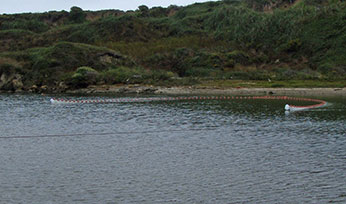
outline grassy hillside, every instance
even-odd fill
[[[60,91],[87,86],[91,84],[144,83],[176,84],[195,83],[201,80],[226,80],[230,79],[278,81],[287,80],[314,80],[339,81],[346,79],[346,2],[339,0],[225,0],[213,2],[198,3],[184,7],[172,6],[165,8],[159,7],[149,8],[143,5],[135,11],[106,10],[102,11],[84,11],[77,7],[72,7],[70,11],[56,11],[44,13],[4,15],[0,15],[0,90],[33,90],[43,86],[48,91]]]

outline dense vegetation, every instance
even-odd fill
[[[206,79],[232,79],[277,81],[286,80],[346,80],[346,2],[342,0],[224,0],[215,2],[199,3],[184,7],[172,6],[166,8],[141,6],[135,11],[106,10],[102,11],[84,11],[77,7],[72,7],[70,11],[0,15],[0,89],[7,90],[32,90],[42,86],[49,91],[63,91],[69,88],[85,87],[92,84],[143,83],[180,84],[191,83]]]

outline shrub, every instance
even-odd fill
[[[15,20],[2,22],[0,25],[1,30],[10,30],[17,29],[35,32],[36,33],[41,33],[47,31],[49,28],[49,26],[38,19],[31,19],[27,20],[21,19],[17,19]]]
[[[271,60],[269,58],[266,54],[263,53],[261,53],[257,55],[251,59],[249,60],[255,63],[267,63]]]
[[[250,62],[250,57],[245,52],[237,50],[230,52],[226,54],[226,55],[229,60],[233,60],[235,63],[239,63],[243,65],[248,65]]]
[[[97,82],[99,73],[94,69],[90,67],[85,66],[83,67],[79,67],[70,79],[68,84],[76,88],[83,88],[88,86],[89,85],[94,84]]]
[[[149,9],[146,5],[142,5],[138,7],[138,9],[140,13],[140,17],[147,17],[149,13]]]
[[[166,8],[158,7],[155,7],[151,8],[149,12],[149,16],[152,17],[158,18],[159,17],[163,17],[167,16],[167,10]]]
[[[98,72],[94,69],[90,67],[84,66],[83,67],[79,67],[76,71],[76,73],[80,74],[85,75],[92,73],[96,73]]]
[[[236,71],[228,73],[225,74],[225,78],[230,79],[236,79],[249,80],[251,78],[249,73],[240,71]]]
[[[88,43],[93,43],[95,41],[95,37],[93,32],[95,31],[91,30],[88,30],[82,29],[84,30],[79,30],[74,32],[70,35],[67,38],[67,40],[71,42]]]
[[[292,39],[294,40],[290,40],[282,46],[283,51],[290,52],[295,52],[299,51],[300,47],[301,49],[302,43],[300,39]]]
[[[275,74],[274,78],[278,80],[288,80],[293,79],[297,76],[297,72],[294,70],[287,67],[281,67],[277,68],[274,68],[273,70]]]
[[[213,70],[209,68],[199,67],[193,67],[188,69],[187,68],[185,75],[185,76],[190,77],[210,77],[212,72],[213,72]]]
[[[74,6],[72,7],[71,7],[69,15],[69,20],[73,22],[74,23],[81,23],[85,21],[86,15],[84,11],[81,8]]]
[[[333,63],[329,62],[324,62],[326,63],[323,63],[318,66],[318,70],[325,74],[332,71],[335,66]]]
[[[15,67],[13,65],[9,64],[1,64],[0,67],[0,75],[1,77],[3,73],[4,74],[8,75],[14,71]]]
[[[107,70],[102,73],[102,79],[108,84],[128,83],[139,83],[143,82],[145,77],[146,77],[146,73],[145,70],[138,68],[132,68],[126,67],[120,66],[122,67],[119,67]]]
[[[175,76],[176,75],[172,72],[168,72],[163,70],[152,70],[150,74],[150,79],[154,81],[163,81],[168,80]]]
[[[7,74],[7,75],[12,73],[17,72],[21,70],[21,66],[17,61],[13,60],[14,59],[0,57],[0,77],[3,74]]]

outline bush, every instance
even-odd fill
[[[146,71],[139,68],[135,69],[136,68],[130,68],[121,66],[116,68],[110,69],[102,73],[102,78],[105,82],[107,84],[129,83],[139,83],[143,82],[146,74],[145,72]]]
[[[261,53],[257,55],[251,59],[249,60],[255,63],[268,63],[270,60],[268,56],[263,53]]]
[[[143,17],[147,17],[149,13],[149,9],[146,5],[142,5],[138,7],[138,9],[140,13],[140,15],[138,16]]]
[[[159,17],[163,17],[167,16],[167,10],[166,8],[158,7],[152,7],[154,8],[150,9],[149,14],[150,17],[159,18]]]
[[[228,79],[236,79],[249,80],[251,78],[249,73],[240,71],[233,71],[235,72],[230,72],[225,74],[225,78]]]
[[[194,68],[190,68],[186,70],[185,76],[190,77],[210,77],[212,72],[213,72],[213,70],[209,68],[199,67],[192,67]]]
[[[73,22],[74,23],[81,23],[85,21],[86,15],[84,11],[81,8],[74,6],[72,7],[71,7],[69,15],[69,20]]]
[[[151,80],[156,81],[165,81],[170,79],[176,75],[172,72],[168,72],[163,70],[152,70],[149,77],[150,77]]]
[[[243,71],[238,71],[226,72],[223,76],[223,78],[228,79],[232,79],[249,80],[266,80],[271,77],[270,76],[269,73],[259,70],[254,71],[249,72]]]
[[[79,67],[76,71],[77,75],[78,74],[86,75],[96,73],[98,72],[94,69],[90,67],[84,66],[83,67]]]
[[[89,85],[96,84],[96,83],[98,80],[98,76],[99,76],[98,72],[94,69],[90,67],[85,66],[83,67],[79,67],[76,71],[72,76],[68,84],[76,88],[84,88],[88,86]]]
[[[106,84],[115,84],[124,83],[128,84],[145,83],[155,83],[157,82],[169,80],[176,76],[173,72],[157,69],[148,71],[141,68],[116,67],[118,68],[116,68],[110,69],[102,73],[102,78]]]
[[[50,27],[46,24],[37,19],[31,19],[27,20],[21,19],[16,19],[18,20],[8,21],[7,21],[0,23],[0,26],[1,30],[10,30],[17,29],[35,32],[36,33],[41,33],[47,31],[49,28]]]
[[[318,66],[318,70],[325,74],[326,74],[332,71],[335,66],[333,63],[329,62],[324,62],[326,63],[323,63]]]
[[[278,68],[274,68],[273,70],[275,74],[274,78],[278,80],[290,80],[296,78],[297,74],[298,73],[294,70],[287,67],[282,67]]]
[[[282,46],[282,50],[286,52],[295,52],[299,51],[300,47],[301,49],[302,43],[300,39],[292,39],[294,40],[290,40]]]
[[[8,75],[14,71],[15,67],[14,67],[10,64],[1,64],[0,67],[0,76],[1,78],[2,74]]]
[[[243,65],[247,65],[250,64],[250,57],[245,52],[237,50],[230,52],[226,54],[228,60],[232,60],[236,63],[239,63]]]
[[[67,38],[68,41],[73,42],[86,43],[90,43],[90,44],[94,42],[95,41],[94,32],[93,30],[88,30],[82,29],[84,30],[78,30],[74,32],[70,35]]]
[[[10,75],[9,74],[17,72],[21,70],[21,65],[16,61],[12,59],[8,58],[4,58],[0,57],[0,78],[2,74]]]

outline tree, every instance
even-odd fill
[[[147,17],[148,15],[149,9],[146,5],[142,5],[138,7],[138,8],[140,12],[140,16],[143,17]]]
[[[69,20],[75,23],[81,23],[85,21],[86,17],[86,15],[82,9],[78,7],[74,6],[72,7],[71,7],[69,15]]]

